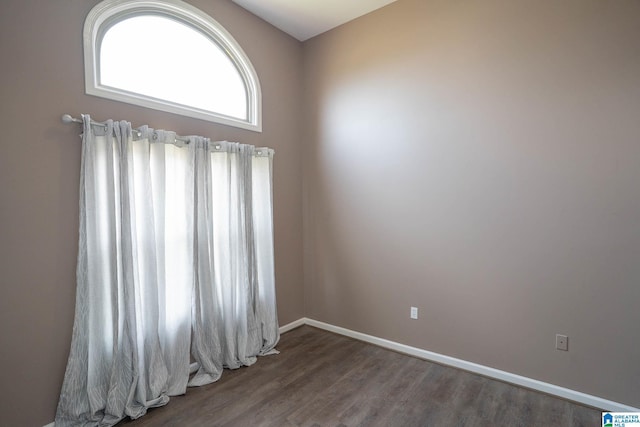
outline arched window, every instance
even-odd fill
[[[179,0],[105,0],[93,8],[86,18],[84,30],[85,79],[87,94],[261,132],[261,97],[259,80],[248,58],[236,41],[218,22],[200,10]]]

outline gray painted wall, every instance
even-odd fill
[[[0,126],[2,130],[0,162],[0,402],[1,424],[9,426],[41,426],[53,421],[69,349],[75,301],[75,273],[78,227],[78,191],[80,167],[80,126],[62,124],[59,117],[66,112],[76,116],[86,111],[97,119],[127,119],[134,124],[174,130],[181,134],[196,134],[276,148],[274,174],[276,271],[279,320],[284,324],[303,317],[301,142],[301,44],[227,0],[190,0],[192,4],[214,17],[236,38],[251,60],[260,78],[263,92],[264,131],[260,134],[84,95],[82,32],[85,16],[97,1],[73,0],[49,1],[25,0],[3,0],[0,6]]]
[[[307,111],[305,162],[305,313],[311,318],[639,407],[640,403],[640,309],[640,1],[540,0],[503,1],[402,0],[305,43],[305,99]],[[555,351],[555,333],[568,334],[570,352]],[[420,308],[419,320],[408,319],[411,305]]]
[[[260,134],[86,96],[83,87],[81,34],[85,15],[97,1],[4,0],[0,8],[0,121],[3,131],[0,171],[0,412],[6,425],[40,426],[52,421],[68,353],[74,307],[79,163],[79,128],[60,123],[60,114],[88,112],[98,119],[125,118],[135,123],[276,148],[275,183],[276,271],[280,323],[284,324],[305,316],[640,407],[638,325],[640,230],[640,167],[640,3],[633,0],[503,1],[402,0],[301,45],[227,0],[190,0],[224,25],[242,45],[260,76],[264,101],[264,132]],[[554,333],[570,335],[569,353],[554,350]],[[420,320],[408,320],[410,305],[420,307]]]

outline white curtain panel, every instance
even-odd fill
[[[57,410],[56,426],[85,425],[112,426],[126,416],[137,418],[145,414],[148,408],[166,404],[170,396],[184,394],[187,386],[205,385],[219,379],[224,369],[252,365],[258,356],[272,353],[279,338],[275,298],[272,207],[272,170],[273,150],[228,142],[214,142],[202,137],[189,137],[187,142],[176,141],[175,133],[145,128],[132,129],[129,122],[106,121],[105,126],[93,125],[89,116],[83,115],[82,162],[80,193],[80,229],[77,277],[76,309],[70,354]],[[189,379],[191,360],[198,364],[198,371]]]

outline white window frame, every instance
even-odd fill
[[[258,132],[262,132],[262,114],[261,89],[258,77],[249,59],[235,39],[214,19],[200,10],[180,0],[104,0],[90,11],[85,21],[83,37],[84,47],[85,89],[87,94],[172,113],[228,125]],[[100,45],[107,30],[117,22],[141,14],[159,14],[176,20],[206,35],[224,51],[237,68],[245,84],[247,96],[247,119],[245,120],[140,94],[100,84]]]

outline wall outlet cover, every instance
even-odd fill
[[[556,336],[556,348],[557,350],[568,351],[568,337],[569,336],[558,334]]]

